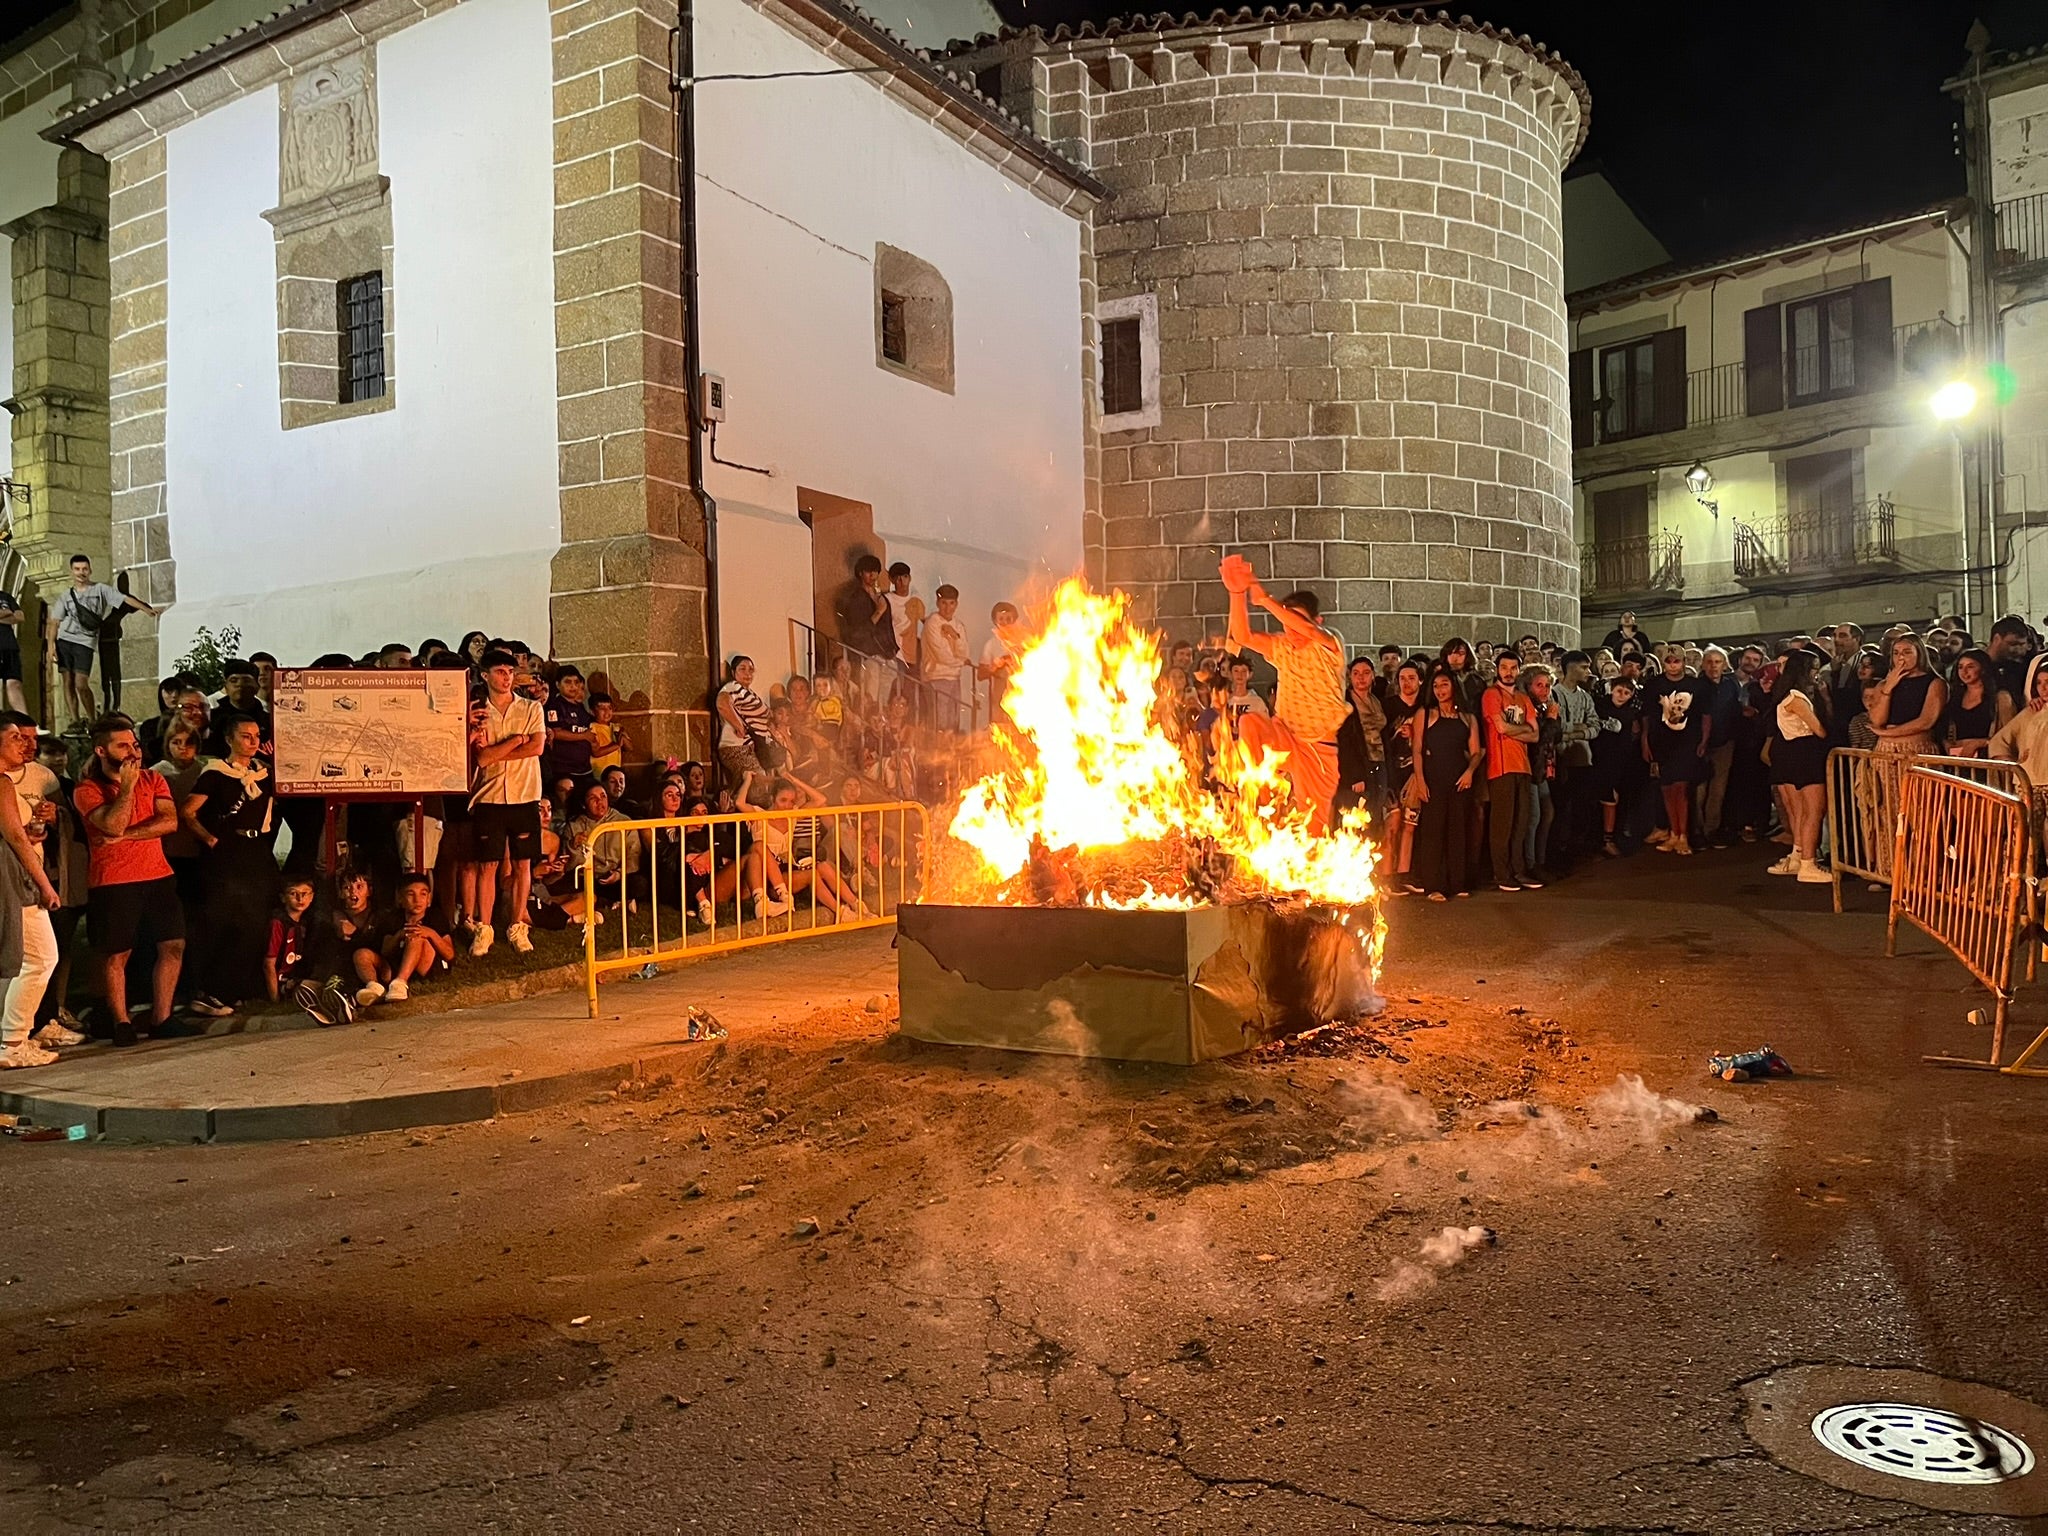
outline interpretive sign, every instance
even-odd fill
[[[280,670],[275,674],[274,737],[275,792],[281,795],[404,798],[468,791],[467,673],[458,669],[408,669]]]

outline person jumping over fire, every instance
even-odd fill
[[[1232,554],[1223,558],[1219,574],[1230,595],[1229,646],[1234,653],[1253,649],[1273,663],[1279,678],[1272,719],[1248,712],[1238,719],[1238,735],[1245,747],[1282,754],[1295,803],[1307,811],[1314,831],[1326,829],[1338,781],[1336,734],[1347,714],[1344,647],[1339,639],[1323,627],[1317,595],[1303,589],[1276,601],[1267,594],[1245,556]],[[1281,630],[1269,634],[1252,631],[1248,603],[1254,601],[1281,622]]]

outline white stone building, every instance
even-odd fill
[[[132,619],[131,674],[150,680],[203,624],[290,659],[475,628],[523,637],[602,673],[663,738],[705,691],[706,522],[689,490],[667,17],[615,0],[306,0],[66,114],[49,131],[110,164],[112,557],[153,601],[172,603],[160,636]],[[722,648],[752,651],[775,676],[856,546],[912,563],[921,590],[956,582],[970,620],[1079,566],[1084,502],[1084,224],[1100,190],[1091,178],[864,17],[829,0],[711,0],[697,9],[700,367],[723,378],[724,419],[706,447],[705,484],[716,506]]]

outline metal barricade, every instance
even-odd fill
[[[914,801],[625,821],[599,824],[582,853],[578,886],[585,912],[601,916],[585,923],[586,989],[591,1018],[597,1016],[599,979],[607,974],[751,946],[893,923],[898,907],[921,890],[928,829],[926,808]],[[779,914],[769,910],[784,898],[791,905]]]
[[[1912,757],[1856,748],[1834,748],[1828,755],[1826,780],[1828,845],[1834,912],[1842,913],[1842,880],[1856,877],[1876,885],[1890,885],[1902,777],[1909,767],[1920,767],[2018,794],[2025,801],[2032,789],[2020,765],[2010,760],[1929,755]]]
[[[2048,1027],[2009,1065],[2000,1064],[2014,986],[2015,947],[2025,939],[2032,906],[2033,837],[2031,791],[1997,786],[1948,771],[1948,759],[1914,764],[1900,777],[1886,954],[1895,955],[1898,926],[1902,917],[1946,947],[1995,998],[1991,1046],[1986,1060],[1939,1056],[1925,1058],[1940,1064],[1978,1067],[2031,1076],[2048,1076],[2048,1069],[2027,1066],[2048,1039]]]

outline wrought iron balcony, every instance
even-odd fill
[[[1891,500],[1882,498],[1840,510],[1797,512],[1752,524],[1734,521],[1734,575],[1741,581],[1767,580],[1775,577],[1825,575],[1894,564],[1899,559],[1895,535],[1895,506]]]
[[[1998,203],[1994,210],[1994,267],[2000,271],[2012,271],[2048,261],[2048,193],[2038,193]]]
[[[1630,538],[1592,542],[1581,548],[1582,594],[1604,595],[1682,591],[1684,586],[1682,535],[1662,532]]]

